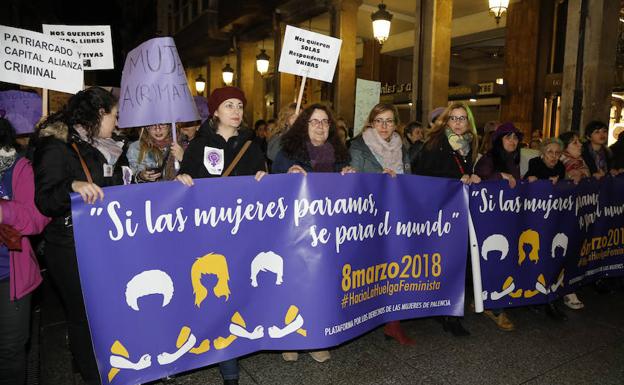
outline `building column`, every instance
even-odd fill
[[[340,116],[344,118],[348,126],[352,126],[354,117],[357,48],[356,49],[357,26],[357,19],[358,9],[363,0],[334,0],[336,15],[338,38],[342,40],[341,50],[338,61],[337,74],[337,78],[335,75],[334,99],[334,109],[336,116]]]
[[[422,116],[429,116],[430,111],[440,106],[446,106],[448,102],[448,89],[450,65],[451,42],[452,0],[422,0],[423,7],[420,11],[424,13],[422,31],[424,41],[422,52],[422,69],[420,69],[422,78]]]
[[[362,66],[360,67],[358,77],[364,79],[374,81],[379,81],[380,77],[380,59],[381,45],[374,39],[366,39],[363,43],[363,49]]]
[[[274,39],[275,65],[275,77],[274,90],[275,94],[274,101],[274,117],[278,114],[281,109],[296,101],[295,99],[297,90],[295,90],[295,75],[281,72],[278,71],[282,45],[285,32],[286,24],[279,21],[279,17],[276,15],[274,22]]]
[[[240,72],[239,76],[240,82],[238,86],[242,89],[247,99],[247,104],[244,116],[246,122],[249,127],[252,127],[259,114],[262,115],[263,92],[256,93],[256,80],[261,80],[259,74],[256,69],[255,56],[258,54],[257,43],[253,42],[239,42],[240,58]]]
[[[208,78],[207,91],[207,97],[212,93],[212,91],[223,86],[222,69],[224,65],[223,61],[224,57],[210,57],[209,60],[210,73]]]
[[[501,121],[512,121],[524,134],[526,138],[530,138],[532,130],[542,127],[533,127],[533,115],[541,112],[535,109],[534,99],[536,96],[536,82],[537,76],[542,76],[546,74],[537,74],[539,56],[538,51],[540,19],[540,0],[525,0],[519,2],[511,3],[507,13],[507,28],[505,46],[505,64],[504,77],[507,88],[507,95],[502,99],[501,108]]]
[[[561,125],[560,132],[565,132],[577,128],[582,134],[586,124],[593,120],[600,120],[608,124],[611,105],[611,95],[615,77],[615,67],[620,3],[612,0],[568,0],[568,8],[562,92],[561,103]],[[581,21],[581,9],[582,1],[587,2],[587,16],[585,20],[585,28],[582,76],[582,86],[577,89],[577,59]],[[582,101],[579,120],[573,121],[575,90]]]

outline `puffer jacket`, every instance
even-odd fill
[[[95,184],[104,187],[123,184],[122,167],[128,164],[125,152],[120,156],[113,168],[113,176],[104,177],[104,166],[107,162],[103,154],[90,144],[82,140],[73,128],[68,128],[63,122],[55,122],[40,130],[35,146],[33,166],[35,173],[35,203],[41,213],[52,218],[51,222],[44,231],[44,238],[48,243],[74,248],[74,243],[72,223],[70,194],[73,192],[71,186],[74,181],[88,181],[77,153],[72,147],[72,143],[76,143],[81,155],[85,162]]]
[[[2,223],[10,225],[23,235],[21,241],[22,251],[9,250],[9,264],[10,300],[20,299],[38,287],[42,280],[39,270],[39,266],[30,242],[27,236],[41,233],[50,221],[50,219],[41,214],[35,206],[34,199],[35,192],[33,170],[29,161],[25,158],[20,158],[15,164],[12,177],[12,200],[0,200],[0,207],[2,211]]]

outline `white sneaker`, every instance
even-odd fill
[[[309,352],[309,353],[314,360],[320,363],[322,363],[330,359],[331,357],[329,351],[325,350],[321,350],[319,351],[313,351]]]
[[[293,362],[298,360],[298,353],[296,352],[283,352],[282,354],[283,360],[289,362]]]
[[[580,300],[575,293],[571,293],[564,296],[563,301],[566,306],[574,310],[578,310],[584,308],[584,305]]]

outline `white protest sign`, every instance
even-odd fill
[[[381,83],[379,82],[356,78],[356,94],[354,124],[354,128],[353,133],[354,137],[360,134],[367,121],[368,115],[374,106],[379,103],[381,91]]]
[[[341,46],[342,42],[340,39],[301,29],[287,25],[279,63],[279,71],[316,79],[328,82],[332,82]]]
[[[82,65],[82,60],[79,56],[79,48],[72,43],[37,32],[0,25],[0,81],[28,86],[45,88],[74,94],[82,90],[84,75]]]
[[[83,66],[84,70],[96,70],[113,69],[114,67],[111,32],[110,26],[106,25],[90,26],[49,25],[43,23],[43,33],[49,35],[54,36],[62,40],[68,41],[73,43],[80,47],[80,56],[83,61]]]

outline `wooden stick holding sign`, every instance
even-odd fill
[[[176,123],[175,121],[171,123],[172,140],[172,144],[177,144],[177,136]],[[176,158],[174,161],[174,167],[176,172],[179,171],[180,167],[179,161]]]
[[[43,88],[42,91],[42,118],[46,117],[49,115],[48,106],[48,90],[47,88]]]
[[[297,101],[295,115],[298,116],[298,113],[299,115],[301,105],[303,93],[305,88],[305,84],[307,79],[307,75],[303,75],[302,79],[299,93]]]

